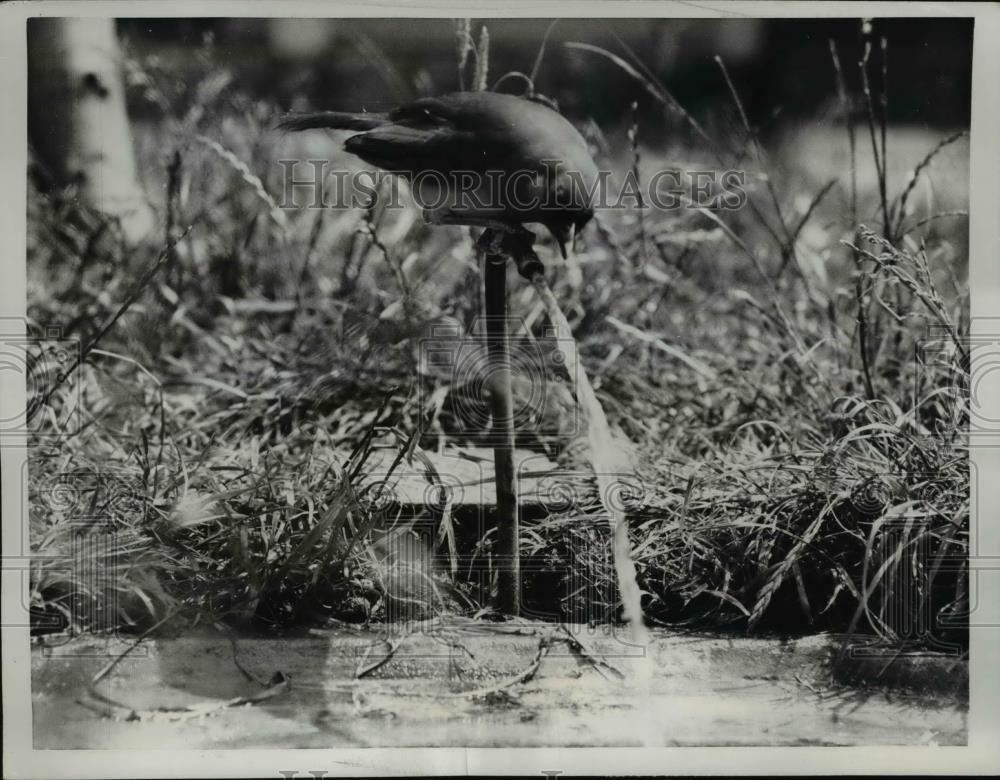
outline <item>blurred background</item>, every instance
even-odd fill
[[[564,19],[552,28],[536,86],[572,117],[591,117],[604,127],[622,122],[632,101],[639,100],[644,113],[653,109],[640,84],[607,61],[583,51],[567,49],[562,43],[577,41],[620,52],[617,39],[623,40],[684,106],[695,113],[729,99],[713,57],[724,59],[752,123],[768,129],[828,111],[836,92],[827,41],[835,40],[844,63],[857,63],[863,51],[858,19]],[[118,31],[138,55],[155,54],[170,71],[193,82],[200,73],[190,50],[212,36],[219,66],[234,69],[242,85],[258,96],[290,108],[301,101],[335,110],[380,110],[424,94],[436,94],[457,89],[454,32],[444,19],[118,19]],[[939,128],[965,125],[969,120],[972,19],[877,19],[873,33],[891,40],[890,121]],[[530,72],[551,19],[489,19],[490,73]],[[861,88],[855,68],[848,68],[848,87]],[[507,87],[519,92],[524,86],[515,82]]]

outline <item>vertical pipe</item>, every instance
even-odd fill
[[[495,478],[497,501],[497,552],[499,560],[497,610],[506,615],[519,615],[520,609],[519,521],[514,456],[514,422],[507,320],[506,254],[485,252],[484,273],[484,293],[487,343],[489,360],[489,384],[494,446]]]

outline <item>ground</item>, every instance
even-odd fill
[[[965,745],[967,709],[957,692],[968,669],[954,658],[929,656],[908,663],[908,688],[880,685],[873,674],[869,687],[842,684],[829,674],[831,657],[840,646],[837,636],[821,635],[795,640],[654,632],[647,660],[622,632],[576,625],[566,634],[550,624],[487,625],[447,620],[428,633],[406,633],[404,626],[324,631],[294,638],[240,638],[212,633],[144,642],[91,690],[91,677],[129,644],[115,639],[93,639],[34,649],[33,659],[36,748],[183,748],[476,746],[937,745]],[[271,697],[221,708],[237,697],[258,697],[278,678]],[[863,662],[848,660],[841,675],[863,673]],[[652,680],[639,685],[634,677],[648,663]],[[534,669],[543,638],[552,638],[548,651]],[[563,637],[576,639],[583,646],[574,650]]]

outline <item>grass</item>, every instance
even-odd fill
[[[248,99],[203,53],[209,77],[184,92],[151,63],[129,60],[133,97],[160,107],[161,119],[134,129],[141,168],[164,234],[143,247],[126,247],[113,223],[64,193],[29,191],[29,326],[35,335],[54,325],[82,346],[83,360],[67,376],[40,359],[28,388],[35,402],[29,478],[33,608],[38,631],[142,630],[168,619],[252,627],[488,611],[488,595],[453,576],[462,527],[447,507],[436,509],[436,548],[390,544],[411,532],[366,468],[372,446],[393,446],[404,469],[441,444],[473,446],[478,438],[462,420],[481,399],[470,386],[421,365],[419,343],[441,325],[467,327],[479,312],[479,274],[466,231],[423,226],[411,211],[279,209],[280,158],[330,156],[333,168],[355,168],[329,139],[274,135],[279,108]],[[552,283],[612,428],[634,453],[638,488],[628,500],[629,528],[647,619],[659,624],[792,632],[826,629],[877,636],[897,646],[963,644],[969,530],[967,284],[962,276],[965,223],[944,231],[913,205],[913,186],[890,190],[877,94],[841,97],[846,115],[861,117],[852,146],[872,143],[876,188],[858,192],[848,175],[810,191],[770,161],[732,90],[734,130],[722,143],[710,136],[627,51],[608,60],[639,79],[648,97],[689,119],[691,134],[668,158],[643,143],[658,130],[633,123],[624,145],[601,162],[640,178],[681,158],[747,168],[750,205],[740,211],[606,212],[580,239],[582,284],[555,262]],[[618,599],[607,523],[590,488],[523,520],[522,560],[534,572],[527,601],[562,617],[614,619]],[[520,441],[590,481],[585,444],[573,432],[573,406],[551,392],[536,403],[543,426]],[[487,84],[488,36],[459,28],[458,55],[474,71],[469,84]],[[536,344],[544,324],[527,285],[511,288],[514,314],[532,322],[523,343]],[[954,626],[922,633],[897,618],[904,602],[929,621],[951,618]],[[467,554],[488,562],[493,532],[487,531]],[[913,181],[933,168],[933,146]],[[567,567],[580,587],[564,588]]]

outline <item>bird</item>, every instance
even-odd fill
[[[418,201],[435,204],[423,208],[428,223],[478,226],[502,230],[526,232],[525,224],[541,224],[553,236],[565,260],[578,232],[593,218],[599,175],[585,140],[573,124],[557,111],[536,100],[504,93],[463,91],[416,99],[385,113],[323,111],[288,116],[277,127],[286,131],[334,129],[360,131],[345,140],[344,149],[372,166],[431,186],[425,198],[416,193]]]

